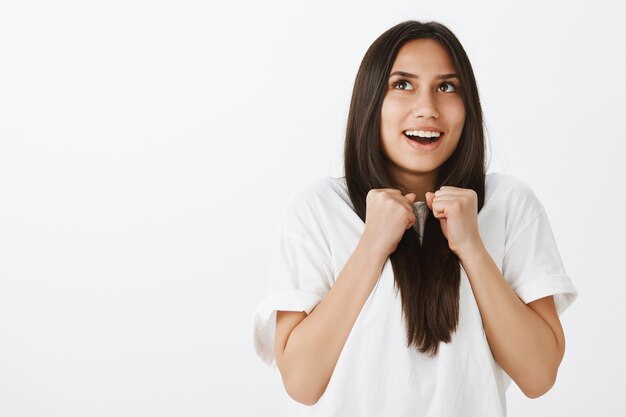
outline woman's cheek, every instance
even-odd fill
[[[396,97],[392,95],[388,95],[385,99],[382,106],[381,112],[383,121],[394,123],[402,119],[404,113],[407,107],[405,102],[402,98]]]

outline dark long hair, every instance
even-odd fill
[[[349,195],[356,212],[365,223],[367,193],[374,188],[395,188],[388,176],[380,143],[380,124],[382,103],[386,93],[389,75],[399,50],[407,42],[415,39],[428,38],[438,41],[448,52],[460,78],[461,94],[466,114],[465,121],[457,147],[451,156],[439,167],[436,189],[444,185],[473,189],[478,195],[478,212],[483,208],[485,181],[485,147],[482,112],[476,82],[470,62],[460,42],[448,28],[437,22],[406,21],[391,28],[374,41],[363,58],[354,85],[348,118],[345,142],[344,169]],[[458,325],[459,305],[460,265],[458,257],[449,248],[437,218],[428,210],[421,244],[416,230],[412,228],[406,231],[394,252],[390,255],[397,289],[401,292],[402,307],[407,327],[407,348],[412,345],[421,352],[432,356],[437,354],[440,342],[449,343]]]

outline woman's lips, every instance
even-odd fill
[[[423,151],[431,151],[437,148],[442,141],[443,137],[444,137],[445,133],[441,133],[440,137],[435,140],[434,142],[430,143],[421,143],[414,139],[408,137],[407,135],[403,134],[404,137],[407,142],[412,148]]]

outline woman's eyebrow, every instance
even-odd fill
[[[395,71],[390,74],[390,77],[396,75],[402,76],[410,78],[419,78],[417,75],[409,73],[402,71]],[[439,75],[435,78],[440,79],[460,78],[459,75],[455,73],[450,73],[448,74]]]

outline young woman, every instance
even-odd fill
[[[408,21],[389,29],[372,44],[361,63],[354,86],[345,141],[345,178],[326,178],[301,188],[289,198],[272,261],[270,293],[259,305],[253,318],[255,351],[267,364],[278,366],[294,415],[327,416],[506,416],[506,390],[512,379],[529,399],[541,396],[553,386],[566,344],[559,316],[577,298],[577,291],[565,271],[544,208],[527,184],[509,175],[485,172],[485,148],[481,107],[473,71],[462,45],[451,31],[439,23]]]

